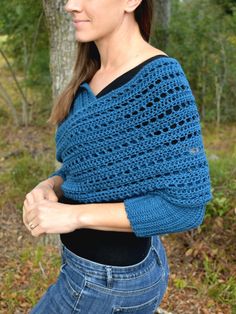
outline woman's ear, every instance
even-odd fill
[[[142,1],[143,0],[126,0],[126,3],[125,12],[129,13],[135,11],[135,9],[139,6]]]

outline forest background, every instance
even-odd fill
[[[158,12],[151,41],[154,45],[179,61],[184,69],[197,102],[200,115],[205,148],[209,163],[212,186],[213,199],[207,206],[204,222],[198,229],[188,232],[162,236],[168,255],[171,272],[169,286],[161,307],[168,312],[191,314],[221,314],[236,313],[236,252],[235,248],[236,212],[236,60],[236,0],[164,0],[156,1],[156,8],[161,8]],[[22,208],[25,194],[46,177],[55,169],[55,159],[54,128],[46,123],[50,113],[53,98],[57,92],[55,88],[55,80],[52,73],[52,38],[45,9],[46,1],[34,0],[1,0],[0,15],[0,174],[1,242],[0,313],[26,313],[39,298],[50,284],[54,282],[58,273],[60,262],[58,248],[49,237],[34,239],[27,232],[22,222]],[[62,14],[60,10],[64,0],[55,0],[54,4],[57,14]]]

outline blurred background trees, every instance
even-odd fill
[[[49,74],[49,48],[48,34],[45,25],[45,21],[41,1],[27,0],[18,0],[6,1],[1,1],[0,20],[0,35],[1,69],[0,82],[3,88],[8,95],[10,100],[16,109],[20,123],[27,125],[32,119],[32,115],[38,106],[38,102],[40,102],[40,108],[37,108],[37,112],[48,110],[49,105],[51,82],[51,78]],[[12,72],[15,74],[19,87],[14,80],[6,80],[6,75],[13,77]],[[2,105],[7,104],[4,96],[0,91],[0,96],[2,101]],[[1,112],[7,110],[6,106],[0,107]],[[2,60],[3,52],[9,63],[8,65],[6,60]],[[43,104],[43,100],[47,99],[47,103]],[[12,71],[8,68],[10,63]]]
[[[212,122],[218,125],[223,122],[231,122],[236,120],[235,100],[236,96],[235,82],[236,74],[236,0],[155,0],[154,24],[151,42],[157,47],[180,61],[188,77],[200,111],[202,122]],[[65,81],[61,78],[69,73],[66,69],[71,68],[74,45],[73,40],[73,32],[71,28],[71,35],[62,35],[69,32],[68,19],[60,9],[66,2],[62,0],[52,1],[30,0],[2,0],[0,15],[0,48],[2,63],[5,68],[5,73],[14,73],[19,84],[13,79],[10,90],[2,75],[0,79],[0,110],[2,115],[10,115],[15,123],[19,122],[25,125],[32,122],[34,116],[41,112],[48,116],[50,111],[52,94],[56,94],[60,87],[53,85]],[[57,8],[54,13],[58,17],[53,19],[50,13],[50,3],[52,3],[51,10]],[[66,65],[59,79],[57,69],[61,68]],[[58,62],[50,62],[50,47],[53,55],[52,59]],[[53,30],[56,35],[49,40]],[[8,59],[9,65],[3,57],[3,54]],[[15,89],[16,93],[12,95],[11,89]],[[51,27],[49,22],[51,17]],[[61,31],[61,36],[57,35]]]
[[[236,1],[192,0],[182,1],[174,0],[172,3],[172,10],[170,28],[168,51],[177,56],[186,71],[196,98],[203,122],[214,122],[218,124],[221,122],[235,121],[236,117],[235,103],[236,95],[235,83],[236,73]]]

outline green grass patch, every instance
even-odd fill
[[[213,198],[212,201],[207,204],[206,211],[206,217],[213,217],[224,216],[230,210],[235,207],[236,199],[236,140],[235,142],[236,134],[236,129],[235,124],[223,124],[220,128],[216,128],[214,124],[203,124],[203,134],[204,144],[209,164]]]
[[[22,208],[22,202],[26,194],[34,188],[40,181],[45,180],[48,176],[54,169],[54,160],[49,161],[45,155],[41,154],[33,156],[27,151],[22,151],[18,157],[12,158],[9,162],[5,163],[8,170],[1,175],[0,180],[0,184],[4,187],[4,193],[0,200],[0,205],[2,205],[10,200],[17,205],[15,206]]]
[[[218,262],[212,260],[207,257],[206,257],[204,261],[204,268],[205,274],[204,283],[206,286],[207,291],[208,295],[217,301],[222,303],[231,305],[232,307],[236,307],[236,278],[232,276],[231,276],[227,278],[226,279],[224,274],[225,270]]]
[[[59,249],[38,245],[32,249],[32,247],[25,248],[19,253],[20,258],[12,261],[12,262],[2,269],[3,279],[0,285],[1,286],[1,297],[5,304],[1,304],[6,313],[13,313],[16,309],[20,310],[21,309],[31,308],[39,299],[49,286],[55,282],[59,272],[61,260],[58,250]]]

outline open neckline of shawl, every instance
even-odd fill
[[[85,113],[89,111],[89,114],[94,113],[97,108],[103,111],[108,108],[111,104],[110,100],[112,100],[112,105],[120,103],[120,95],[123,95],[126,90],[127,86],[132,86],[132,85],[136,86],[137,81],[141,79],[142,81],[144,74],[148,76],[149,70],[152,67],[159,64],[171,63],[176,65],[176,62],[178,65],[178,60],[174,58],[169,56],[168,58],[156,58],[152,60],[146,64],[129,80],[119,87],[116,88],[97,98],[90,87],[90,85],[85,81],[80,84],[80,88],[84,88],[87,90],[89,97],[89,103],[85,106],[81,106],[76,100],[80,98],[80,91],[78,95],[75,100],[75,105],[77,106],[75,115],[81,113]],[[131,97],[133,95],[131,92]]]
[[[148,58],[145,60],[141,62],[132,68],[128,70],[114,79],[108,84],[104,87],[96,94],[93,92],[89,84],[90,83],[87,83],[90,88],[90,89],[92,93],[97,99],[103,96],[102,94],[101,96],[99,95],[110,86],[111,86],[118,81],[124,77],[124,76],[129,74],[130,73],[143,65],[144,66],[149,62],[153,61],[155,59],[164,57],[169,58],[169,56],[164,54],[159,54]],[[138,73],[141,69],[140,67],[136,73]],[[130,79],[127,81],[126,81],[127,83]],[[124,85],[124,84],[125,83],[121,84]],[[110,91],[109,89],[108,93]]]
[[[138,74],[140,74],[143,69],[150,64],[151,64],[155,61],[161,59],[173,59],[173,58],[167,55],[160,55],[160,54],[151,57],[143,61],[131,69],[117,77],[101,90],[101,92],[107,87],[111,84],[117,79],[129,72],[135,68],[139,66],[143,63],[148,61],[148,60],[153,58],[153,60],[151,60],[140,69],[132,78],[119,87],[114,89],[114,91],[118,90],[121,88],[126,86],[126,84],[128,84],[134,79],[135,79]],[[96,95],[94,93],[89,84],[85,81],[83,82],[82,82],[80,86],[82,86],[86,87],[92,96],[97,100],[99,100],[113,92],[113,90],[109,91],[105,94],[101,96],[97,97],[100,93],[100,92]],[[159,57],[163,56],[168,58],[155,58],[157,57],[161,56]]]

